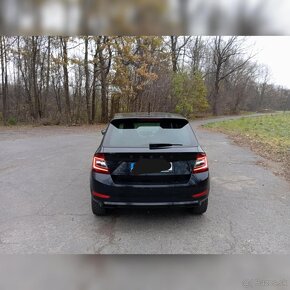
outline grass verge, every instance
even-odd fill
[[[233,140],[240,145],[245,145],[251,148],[252,150],[268,160],[277,162],[282,166],[281,170],[276,170],[275,173],[285,176],[290,181],[290,112],[285,112],[287,113],[265,115],[256,117],[246,117],[234,120],[223,121],[210,123],[202,126],[209,129],[227,134],[232,137]]]

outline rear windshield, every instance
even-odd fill
[[[168,144],[179,144],[186,147],[193,146],[197,146],[197,141],[187,120],[181,119],[122,119],[118,120],[113,120],[109,126],[103,142],[103,146],[108,147],[149,147],[149,144]]]

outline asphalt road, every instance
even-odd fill
[[[225,135],[210,132],[196,127],[205,121],[192,122],[200,142],[208,154],[211,173],[211,189],[208,212],[202,216],[193,216],[183,209],[147,210],[117,210],[113,215],[99,218],[92,215],[90,207],[89,176],[92,155],[101,139],[100,131],[85,128],[59,129],[41,128],[22,130],[0,130],[0,253],[96,253],[117,254],[136,253],[140,254],[225,253],[290,253],[290,187],[288,183],[257,164],[262,159],[247,149],[234,145]]]

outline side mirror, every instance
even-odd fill
[[[104,130],[101,130],[102,135],[105,135],[106,131],[106,129],[102,129]]]

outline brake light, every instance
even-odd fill
[[[97,153],[93,158],[93,160],[92,167],[94,171],[100,173],[109,174],[109,170],[104,157],[104,154],[101,153]]]
[[[192,172],[194,173],[198,173],[208,171],[208,166],[207,157],[205,153],[198,153],[197,156],[196,160],[195,165]]]

